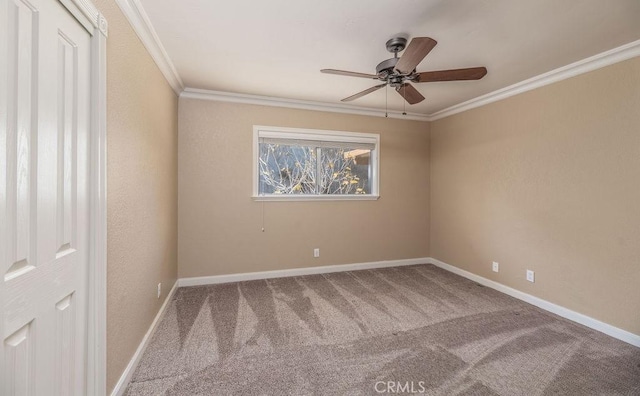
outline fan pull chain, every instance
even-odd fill
[[[388,83],[385,87],[385,117],[389,118],[388,117]]]
[[[406,111],[406,82],[403,86],[404,95],[403,96],[405,99],[403,102],[403,112],[402,114],[406,116],[407,115]]]

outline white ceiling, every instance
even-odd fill
[[[427,100],[415,105],[406,105],[406,112],[429,114],[574,62],[640,39],[640,0],[634,0],[341,0],[225,0],[140,0],[151,22],[186,87],[332,103],[377,84],[375,80],[320,74],[319,69],[331,68],[375,74],[375,65],[392,55],[385,50],[385,41],[396,35],[433,37],[439,43],[418,67],[418,71],[484,66],[489,70],[487,76],[479,81],[424,83],[415,85]],[[349,103],[357,106],[385,109],[385,89]],[[390,88],[388,94],[389,109],[402,110],[404,100]]]

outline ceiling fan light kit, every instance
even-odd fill
[[[482,67],[422,72],[417,72],[416,67],[436,45],[436,41],[428,37],[414,37],[407,47],[407,39],[403,37],[394,37],[386,42],[386,49],[395,55],[391,58],[383,61],[376,66],[376,74],[371,74],[331,69],[321,69],[322,73],[364,78],[374,79],[384,82],[341,100],[344,102],[351,101],[366,95],[388,85],[392,87],[411,105],[424,101],[424,97],[410,82],[417,83],[446,81],[479,80],[487,74],[487,69]],[[404,51],[402,56],[398,58],[398,53]]]

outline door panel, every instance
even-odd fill
[[[10,395],[27,395],[33,393],[34,378],[33,351],[33,344],[31,323],[29,323],[6,338],[4,342],[5,352],[6,379],[5,394]]]
[[[88,146],[90,87],[90,35],[57,0],[0,0],[0,183],[0,300],[3,310],[0,319],[1,350],[4,375],[0,393],[10,395],[81,395],[85,393],[86,337],[88,267]]]
[[[75,306],[74,295],[70,294],[58,302],[55,306],[56,310],[55,337],[55,343],[56,348],[54,360],[56,362],[54,380],[55,378],[54,395],[59,396],[69,395],[73,394],[74,379],[75,339],[74,335],[75,329]]]
[[[7,250],[9,267],[2,273],[7,280],[16,277],[34,267],[35,228],[32,204],[35,204],[33,182],[34,166],[36,131],[34,116],[37,105],[36,87],[37,75],[38,30],[39,26],[36,10],[29,3],[9,1],[7,5],[7,50],[6,65],[7,71],[6,114],[6,160]]]
[[[76,119],[75,115],[78,109],[77,94],[78,75],[77,70],[78,63],[77,45],[61,31],[58,31],[58,66],[57,70],[58,90],[58,139],[57,206],[56,226],[57,252],[58,257],[74,252],[71,242],[75,229],[73,225],[76,214],[75,197],[74,193],[76,184],[76,162],[75,158],[77,126],[75,124]]]

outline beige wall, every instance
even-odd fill
[[[429,123],[412,121],[187,99],[180,98],[179,112],[179,277],[191,277],[396,259],[428,257],[429,189]],[[252,193],[252,137],[254,125],[263,125],[380,133],[381,137],[381,197],[378,201],[288,202],[254,202],[250,197]],[[320,258],[313,258],[312,252],[315,247],[322,249]],[[266,231],[261,232],[263,208]]]
[[[109,21],[108,54],[108,130],[107,134],[108,152],[107,174],[108,178],[108,245],[107,382],[108,392],[112,389],[133,355],[177,277],[177,98],[113,0],[95,0],[96,5]],[[155,295],[158,282],[163,283],[163,294],[159,300]]]
[[[431,255],[440,260],[640,335],[640,57],[630,60],[432,123],[431,146]],[[525,269],[536,270],[536,281],[533,285],[525,280]],[[500,273],[490,272],[493,260],[500,262]]]

